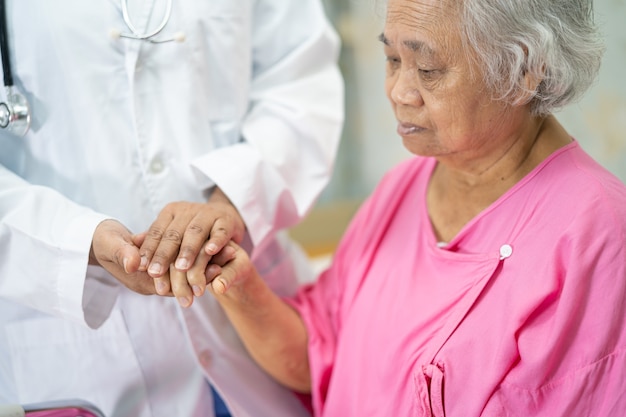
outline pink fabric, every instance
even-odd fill
[[[317,416],[531,416],[536,417],[583,416],[624,417],[626,413],[626,187],[589,157],[575,142],[552,155],[517,185],[469,223],[445,248],[438,248],[425,208],[425,187],[436,161],[417,157],[392,170],[355,217],[341,243],[331,267],[321,275],[319,282],[303,289],[292,302],[304,318],[310,335],[309,352],[313,383],[313,407]]]
[[[97,417],[97,415],[87,409],[80,407],[66,407],[62,408],[54,408],[32,411],[28,411],[25,413],[25,417]]]

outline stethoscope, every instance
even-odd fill
[[[30,107],[26,98],[14,88],[9,56],[5,0],[0,0],[0,48],[3,70],[4,84],[6,91],[6,102],[0,102],[0,127],[18,136],[23,136],[29,131],[31,119]],[[174,41],[182,43],[185,39],[185,35],[179,31],[170,38],[155,38],[166,26],[171,16],[173,0],[167,0],[166,9],[164,16],[160,24],[150,32],[140,32],[133,24],[129,14],[127,0],[121,0],[122,13],[124,21],[131,33],[126,33],[116,30],[111,30],[109,35],[115,38],[125,38],[144,41],[157,44]]]
[[[143,33],[136,29],[132,22],[128,12],[128,7],[127,0],[121,0],[122,14],[126,25],[130,29],[131,33],[124,33],[112,28],[109,34],[114,38],[125,38],[146,41],[152,43],[162,43],[174,41],[178,42],[182,42],[186,39],[184,33],[180,32],[175,32],[171,38],[157,39],[153,38],[157,35],[164,29],[171,17],[172,5],[172,0],[167,0],[166,9],[164,16],[160,24],[151,32],[145,32]]]
[[[29,129],[31,120],[28,102],[24,96],[14,89],[12,73],[9,59],[6,11],[5,8],[5,0],[0,0],[0,49],[2,62],[4,82],[6,93],[6,102],[0,102],[0,128],[6,129],[16,135],[20,136],[24,136]]]

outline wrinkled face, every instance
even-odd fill
[[[384,31],[381,37],[387,59],[385,89],[398,121],[398,133],[402,136],[405,147],[414,154],[464,161],[480,158],[495,152],[514,136],[519,125],[522,110],[491,99],[491,95],[483,83],[480,70],[468,56],[473,52],[464,50],[458,23],[457,0],[389,0]]]

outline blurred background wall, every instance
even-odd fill
[[[291,232],[314,256],[331,251],[358,205],[370,193],[387,169],[411,155],[404,148],[395,130],[395,121],[384,93],[384,58],[382,46],[376,37],[382,32],[384,19],[384,0],[324,0],[326,10],[343,41],[340,63],[346,84],[346,121],[336,167],[331,182],[307,220]],[[583,100],[557,113],[559,120],[592,156],[626,182],[626,0],[595,0],[596,19],[602,30],[607,48],[598,80]]]

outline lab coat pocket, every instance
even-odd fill
[[[19,321],[8,324],[5,328],[9,344],[11,363],[20,404],[60,399],[77,398],[93,402],[97,406],[107,415],[113,415],[112,407],[120,402],[122,391],[128,395],[124,399],[125,407],[133,407],[126,410],[132,413],[135,405],[133,401],[140,401],[145,395],[145,388],[140,371],[126,328],[121,312],[114,310],[107,321],[97,330],[90,329],[81,325],[56,318],[46,317]]]

